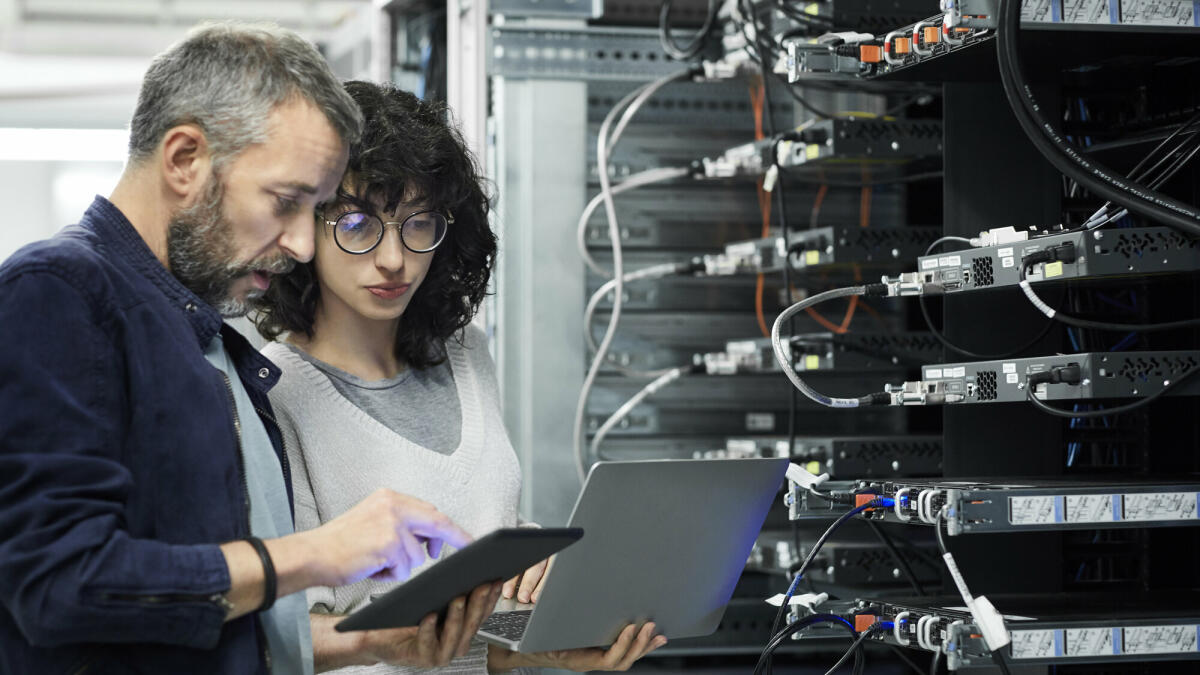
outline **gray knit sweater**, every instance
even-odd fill
[[[497,528],[516,526],[521,477],[516,456],[503,426],[494,367],[481,331],[472,325],[465,330],[464,346],[452,339],[445,343],[460,401],[462,428],[459,445],[449,456],[424,448],[391,431],[338,393],[326,375],[281,344],[268,344],[262,352],[282,369],[282,377],[270,395],[284,438],[292,472],[297,531],[314,528],[345,512],[381,486],[428,501],[477,538]],[[345,615],[365,605],[371,596],[385,592],[395,585],[366,580],[346,587],[309,589],[308,600],[312,612]],[[468,655],[457,659],[438,673],[486,673],[486,645],[476,638]],[[384,665],[344,669],[348,673],[411,673],[419,670]]]

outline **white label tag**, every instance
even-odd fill
[[[1174,625],[1170,626],[1157,626],[1127,627],[1123,629],[1124,637],[1124,654],[1152,654],[1185,653],[1197,651],[1197,627],[1193,625]]]
[[[1012,630],[1011,635],[1011,655],[1013,659],[1032,659],[1049,658],[1056,655],[1056,630]]]
[[[1019,378],[1018,374],[1014,373],[1007,373],[1005,376],[1007,384],[1019,384]]]
[[[1113,655],[1113,631],[1109,628],[1087,628],[1083,629],[1065,629],[1065,644],[1066,650],[1065,655],[1075,657]]]
[[[1004,363],[1002,366],[1002,371],[1005,373],[1016,373],[1016,364],[1011,362],[1009,363]]]
[[[1067,495],[1065,499],[1065,521],[1073,523],[1089,523],[1114,522],[1118,516],[1114,513],[1113,504],[1113,495]]]
[[[951,368],[945,369],[946,377],[965,377],[965,367],[957,367],[950,369]]]
[[[1012,257],[1014,254],[1014,249],[1011,247],[1005,247],[997,250],[997,255],[1002,258],[1007,257]]]
[[[1123,513],[1124,520],[1135,521],[1200,519],[1198,512],[1198,503],[1200,499],[1196,493],[1179,493],[1170,493],[1128,494],[1124,496]]]
[[[1010,514],[1010,523],[1016,525],[1050,524],[1055,522],[1055,498],[1051,496],[1023,496],[1009,498]]]
[[[939,265],[939,261],[936,257],[921,259],[921,269],[925,270],[937,268]]]
[[[930,368],[926,370],[925,379],[939,379],[943,377],[943,370],[939,368]]]
[[[1013,257],[1002,257],[1001,260],[1001,264],[1003,268],[1011,268],[1015,266],[1015,261]]]

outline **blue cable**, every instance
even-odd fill
[[[1073,348],[1076,352],[1080,352],[1081,350],[1080,346],[1074,331],[1072,327],[1068,327],[1067,332],[1069,339]]]

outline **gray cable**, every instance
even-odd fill
[[[636,110],[632,104],[637,100],[639,108],[647,99],[638,97],[646,90],[659,88],[664,84],[689,75],[690,70],[673,73],[627,95],[607,114],[601,125],[597,139],[598,178],[600,183],[601,194],[609,226],[609,233],[613,254],[613,277],[617,282],[614,287],[614,300],[608,326],[586,375],[579,397],[575,413],[573,440],[577,466],[577,476],[582,484],[586,478],[588,463],[584,441],[584,421],[587,400],[616,332],[623,303],[623,281],[624,271],[619,226],[616,215],[611,183],[608,173],[609,133],[615,118],[626,104],[633,110],[626,113],[631,117]]]
[[[801,311],[831,299],[865,295],[867,291],[867,286],[855,286],[826,291],[807,298],[787,308],[776,318],[771,331],[771,342],[776,359],[783,372],[797,389],[811,400],[828,407],[843,408],[852,408],[871,404],[871,396],[856,398],[837,398],[824,395],[809,386],[798,376],[792,363],[790,355],[781,338],[781,329],[787,320]]]

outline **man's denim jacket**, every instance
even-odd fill
[[[219,544],[249,535],[248,510],[237,428],[233,409],[230,382],[204,358],[204,348],[219,330],[278,453],[291,499],[291,484],[280,432],[273,420],[267,392],[278,380],[279,370],[166,270],[120,211],[98,196],[79,224],[20,250],[0,267],[0,673],[265,673],[261,636],[254,613],[225,624],[221,595],[231,583]]]

